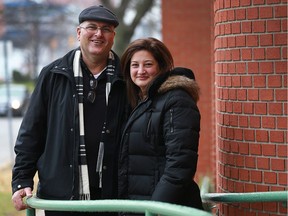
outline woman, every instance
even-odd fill
[[[139,39],[131,43],[124,52],[121,59],[122,69],[127,86],[128,97],[133,110],[125,127],[121,143],[119,166],[119,195],[121,199],[146,200],[150,200],[159,201],[189,206],[194,208],[203,209],[198,185],[193,180],[196,171],[198,155],[198,148],[200,125],[200,114],[196,104],[199,97],[199,89],[191,70],[184,68],[177,68],[173,69],[173,59],[171,53],[161,41],[153,38]]]

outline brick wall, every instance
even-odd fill
[[[199,156],[198,167],[196,176],[196,180],[200,181],[203,176],[207,175],[210,177],[215,177],[215,130],[214,115],[215,111],[214,100],[214,74],[212,73],[213,59],[213,45],[212,41],[213,13],[213,2],[210,0],[193,1],[189,0],[164,0],[162,3],[162,29],[163,41],[172,52],[175,62],[175,66],[184,66],[192,69],[201,88],[201,93],[200,100],[198,104],[201,114],[201,129],[199,151]]]
[[[217,126],[217,177],[218,192],[244,192],[267,191],[287,190],[287,0],[214,0],[215,24],[215,41],[214,45],[215,53],[216,108]],[[221,205],[219,215],[286,215],[288,209],[277,203],[256,203],[250,204]]]

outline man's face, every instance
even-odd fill
[[[115,29],[113,25],[104,22],[92,21],[84,21],[84,22],[80,24],[77,28],[77,37],[80,42],[80,46],[82,51],[82,55],[87,58],[93,58],[93,56],[107,56],[113,45],[114,41],[115,34],[116,34],[114,30]]]

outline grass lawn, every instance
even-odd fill
[[[8,166],[0,167],[0,216],[24,216],[26,215],[26,211],[17,211],[15,210],[11,200],[11,176],[12,178],[11,169],[11,165],[6,165]]]

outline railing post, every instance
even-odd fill
[[[29,208],[27,209],[26,210],[26,216],[36,216],[35,211],[35,209],[33,208]]]

